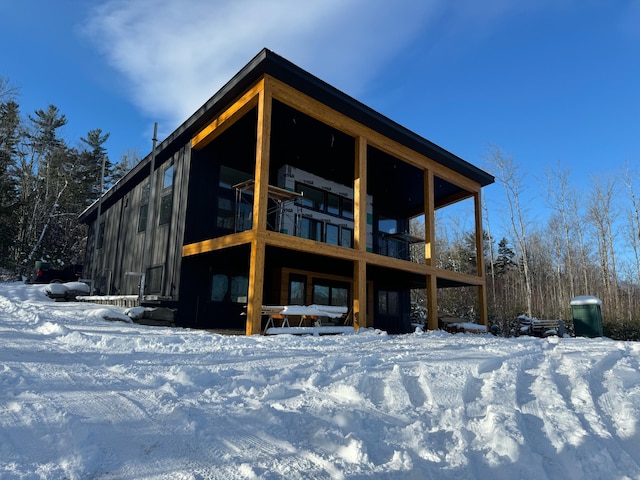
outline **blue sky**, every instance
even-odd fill
[[[529,203],[536,212],[536,203],[544,202],[544,170],[559,165],[572,170],[572,181],[583,189],[593,176],[613,175],[626,163],[640,162],[640,0],[605,0],[455,0],[324,0],[320,1],[206,0],[59,0],[0,0],[0,74],[21,90],[17,100],[26,115],[55,104],[69,120],[63,134],[72,146],[91,129],[99,128],[112,135],[106,145],[112,162],[128,150],[136,150],[142,158],[150,151],[154,121],[159,123],[159,140],[167,136],[262,48],[269,48],[387,116],[472,163],[491,171],[485,159],[492,144],[515,158],[528,181]],[[486,197],[499,203],[500,186],[488,187]]]

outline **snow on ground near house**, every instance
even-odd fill
[[[110,311],[116,319],[123,309],[79,303],[54,303],[42,293],[43,286],[0,283],[0,478],[137,479],[301,479],[317,478],[498,479],[536,478],[565,479],[640,478],[640,343],[615,342],[607,339],[504,339],[486,335],[431,333],[389,336],[371,330],[343,336],[220,336],[208,332],[143,326],[103,319]]]

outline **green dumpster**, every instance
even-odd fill
[[[601,305],[601,300],[594,296],[579,296],[573,298],[570,303],[574,326],[575,335],[593,338],[603,336]]]

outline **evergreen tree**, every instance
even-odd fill
[[[108,157],[104,144],[108,139],[110,135],[109,133],[102,134],[102,129],[95,129],[88,132],[81,140],[87,147],[82,156],[82,167],[84,176],[82,180],[85,182],[87,198],[85,203],[88,205],[97,199],[102,193],[101,188],[107,189],[114,183],[113,178],[113,166]],[[102,176],[102,171],[104,161],[104,179]]]
[[[507,239],[503,237],[500,241],[498,245],[498,254],[494,263],[494,267],[496,275],[500,276],[516,268],[517,266],[516,262],[514,261],[515,253],[508,243]]]
[[[12,101],[0,104],[0,266],[8,267],[12,264],[10,252],[14,245],[17,231],[16,226],[18,222],[16,209],[17,199],[17,187],[15,167],[20,139],[21,124],[18,104]]]

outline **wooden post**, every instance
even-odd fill
[[[269,82],[265,80],[263,89],[259,92],[255,175],[252,234],[248,294],[246,335],[261,334],[261,315],[263,298],[266,245],[260,233],[266,231],[267,223],[268,192],[272,102]]]
[[[484,254],[484,240],[482,222],[482,214],[481,191],[477,191],[474,195],[475,225],[477,274],[484,281],[478,287],[478,298],[480,318],[480,323],[488,327],[488,311],[486,289],[486,280]]]
[[[365,137],[360,136],[356,138],[354,192],[354,249],[361,253],[366,252],[367,234],[367,145]],[[353,278],[354,285],[353,292],[353,320],[355,329],[368,327],[367,316],[367,310],[366,271],[367,265],[365,260],[358,259],[354,261]]]
[[[429,169],[424,172],[424,185],[425,223],[425,262],[427,266],[433,267],[435,260],[435,207],[434,176],[433,171]],[[427,274],[426,285],[427,307],[427,328],[430,330],[438,330],[437,301],[437,276],[430,272]]]
[[[264,284],[265,242],[257,240],[251,241],[251,250],[248,295],[246,330],[246,335],[261,334],[261,317]]]

